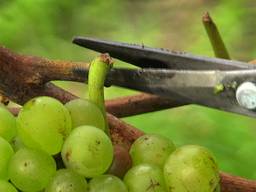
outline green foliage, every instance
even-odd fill
[[[153,0],[149,1],[119,0],[110,0],[106,1],[98,0],[63,0],[59,1],[47,0],[1,0],[0,5],[0,28],[1,32],[0,39],[1,44],[21,53],[42,56],[50,58],[83,61],[90,61],[96,54],[71,44],[72,37],[76,35],[92,36],[112,40],[138,43],[156,47],[162,47],[190,52],[203,55],[213,56],[213,52],[201,22],[202,12],[209,11],[217,24],[232,58],[248,61],[256,58],[255,35],[255,0],[241,0],[231,1],[227,0],[215,1],[210,0],[206,1],[174,1],[170,0],[162,1]],[[256,120],[249,118],[196,106],[184,107],[127,118],[128,122],[150,133],[159,133],[172,139],[177,145],[188,144],[198,144],[208,147],[216,156],[221,169],[239,175],[256,179],[255,163],[256,159],[254,152],[256,148]],[[105,97],[109,98],[136,93],[132,91],[114,87],[107,89]],[[57,83],[84,97],[84,85],[67,83]],[[129,65],[116,61],[115,66],[127,67]]]

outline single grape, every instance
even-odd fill
[[[124,178],[124,181],[127,187],[129,192],[167,192],[166,188],[163,175],[162,169],[158,166],[151,164],[142,164],[135,166],[129,170],[126,174]]]
[[[14,152],[11,146],[6,140],[1,137],[0,138],[0,180],[8,180],[8,164],[11,158],[14,154]]]
[[[113,157],[113,147],[110,138],[101,130],[95,127],[91,126],[81,126],[74,129],[68,137],[64,143],[63,148],[61,153],[65,166],[74,170],[78,173],[88,178],[91,178],[103,174],[110,167]]]
[[[88,100],[82,99],[76,99],[69,102],[65,105],[69,111],[70,112],[73,126],[73,128],[84,125],[89,125],[97,127],[103,130],[105,130],[105,122],[104,117],[101,111],[96,104],[93,103]]]
[[[16,136],[16,121],[15,117],[11,114],[5,106],[0,105],[0,137],[2,137],[8,141],[9,142],[13,138]]]
[[[200,146],[192,145],[186,145],[188,146],[183,146],[179,148],[170,155],[167,160],[164,167],[164,173],[165,179],[169,192],[179,192],[183,191],[190,192],[213,192],[219,190],[219,183],[220,179],[217,165],[215,159],[208,149]]]
[[[34,149],[23,148],[17,151],[10,161],[9,166],[9,174],[11,182],[19,189],[23,191],[30,192],[40,191],[46,187],[51,179],[52,179],[56,172],[56,164],[53,158],[48,154],[46,152]]]
[[[10,183],[6,181],[2,180],[0,180],[0,192],[17,192],[16,188]]]
[[[176,147],[175,146],[171,140],[163,136],[154,134],[147,134],[138,138],[132,145],[130,150],[130,154],[132,158],[133,166],[136,165],[145,163],[158,165],[162,168],[166,159],[167,159],[170,154],[174,151]]]
[[[114,158],[110,167],[108,171],[106,172],[109,174],[114,175],[120,178],[124,178],[123,177],[126,173],[131,167],[132,166],[132,162],[131,157],[127,149],[120,145],[115,145],[114,148]]]
[[[68,111],[62,103],[55,99],[50,97],[42,96],[43,97],[38,97],[31,100],[25,104],[19,114],[17,119],[18,131],[18,135],[26,147],[40,149],[45,151],[52,155],[56,154],[61,151],[64,139],[67,137],[70,132],[72,127],[71,118]]]
[[[51,181],[47,187],[45,191],[46,192],[87,192],[87,183],[85,179],[80,175],[73,171],[69,169],[61,169],[59,170],[58,170],[55,176]]]
[[[90,180],[89,185],[89,191],[92,192],[128,192],[127,188],[122,180],[121,181],[118,177],[111,175],[99,175],[101,176],[94,177],[94,178]]]

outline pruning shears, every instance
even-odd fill
[[[109,53],[110,56],[139,67],[134,69],[118,68],[112,68],[108,75],[107,82],[114,85],[154,94],[184,102],[193,104],[197,104],[226,111],[245,115],[247,116],[256,117],[256,66],[248,63],[238,61],[204,57],[200,56],[195,56],[187,53],[171,51],[160,48],[151,48],[143,45],[139,45],[115,42],[83,37],[75,37],[72,43],[103,53]]]

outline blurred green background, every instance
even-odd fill
[[[255,37],[256,19],[256,0],[195,0],[191,1],[181,0],[71,0],[0,0],[0,40],[1,44],[20,53],[45,57],[52,59],[60,59],[80,61],[90,61],[98,54],[71,44],[72,36],[79,35],[97,37],[105,39],[142,44],[155,47],[161,47],[189,52],[200,55],[213,56],[210,44],[201,22],[201,17],[205,11],[209,11],[218,26],[232,58],[245,61],[249,61],[256,58],[256,41]],[[256,120],[250,118],[196,106],[185,106],[177,108],[126,118],[124,120],[145,131],[157,133],[167,136],[173,140],[178,146],[186,144],[198,144],[208,147],[217,157],[221,170],[256,180]],[[78,83],[57,83],[82,97],[86,97],[86,86]],[[106,98],[112,98],[136,93],[128,90],[112,87],[106,90]],[[128,66],[126,64],[116,61],[116,66]]]

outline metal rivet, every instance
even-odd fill
[[[239,86],[236,91],[236,99],[240,106],[241,106],[245,108],[251,110],[255,110],[256,108],[256,85],[254,83],[250,82],[245,82],[240,85]]]

